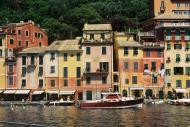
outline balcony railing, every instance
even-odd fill
[[[164,48],[164,42],[144,42],[143,44],[143,48]]]
[[[98,69],[95,71],[87,71],[85,68],[84,73],[85,74],[108,74],[109,73],[108,70]]]
[[[166,41],[170,41],[171,40],[171,36],[166,36]]]
[[[153,31],[149,31],[147,32],[140,32],[139,31],[138,36],[155,36],[154,32]]]
[[[155,27],[156,29],[164,27],[173,27],[171,28],[176,27],[190,27],[190,23],[188,22],[183,22],[179,23],[161,23],[159,24]]]

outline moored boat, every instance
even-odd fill
[[[190,106],[190,99],[179,99],[177,100],[170,100],[168,103],[171,105],[177,105]]]
[[[47,105],[52,106],[70,106],[74,105],[75,102],[70,100],[64,100],[62,99],[58,101],[53,101],[49,102],[49,104]]]
[[[142,98],[125,97],[124,96],[123,98],[121,93],[109,93],[103,97],[104,98],[100,100],[90,101],[84,101],[78,102],[78,106],[81,108],[85,109],[89,109],[104,108],[121,108],[138,107],[142,107],[142,106],[144,99]]]

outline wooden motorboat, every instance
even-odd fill
[[[168,103],[171,105],[177,105],[190,106],[190,99],[179,99],[177,100],[170,100]]]
[[[142,98],[125,97],[124,96],[123,98],[121,93],[109,93],[103,97],[104,98],[100,100],[90,101],[84,101],[78,102],[78,105],[80,108],[87,109],[104,108],[121,108],[138,107],[142,107],[142,106],[144,99]]]
[[[75,102],[70,100],[66,100],[66,101],[62,99],[59,101],[53,101],[49,102],[49,104],[47,105],[52,106],[70,106],[74,105]]]

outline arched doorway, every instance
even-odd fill
[[[147,98],[152,97],[153,93],[151,89],[147,89],[146,92],[146,96]]]
[[[159,99],[163,99],[164,98],[164,94],[163,91],[159,91]]]
[[[167,96],[168,94],[168,99],[171,99],[172,97],[172,92],[170,91],[168,91]]]
[[[123,96],[126,97],[127,97],[127,90],[123,90]]]

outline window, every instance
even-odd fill
[[[22,67],[22,76],[25,76],[26,74],[26,67]]]
[[[68,67],[64,67],[64,72],[63,77],[66,78],[68,77]]]
[[[25,45],[28,46],[29,45],[28,41],[25,41]]]
[[[81,86],[81,81],[82,80],[78,79],[76,81],[77,86]]]
[[[190,54],[186,54],[186,62],[189,62],[190,60]]]
[[[182,84],[181,80],[176,80],[176,87],[182,87],[182,85],[181,82]]]
[[[100,72],[109,72],[109,63],[107,62],[100,62]]]
[[[102,78],[102,84],[106,84],[107,82],[107,78],[108,77],[104,76]]]
[[[21,41],[19,39],[18,44],[18,46],[21,46]]]
[[[26,56],[22,56],[22,65],[26,65]]]
[[[137,84],[137,76],[132,76],[132,84]]]
[[[2,57],[2,50],[0,48],[0,57]]]
[[[188,2],[185,2],[185,7],[188,8],[189,4]]]
[[[90,62],[86,62],[86,72],[91,72],[91,63]]]
[[[50,73],[55,73],[55,66],[51,66],[50,69]]]
[[[157,53],[157,57],[161,57],[161,52],[160,49]]]
[[[127,70],[128,70],[128,62],[124,62],[124,69]]]
[[[68,54],[66,53],[64,53],[64,61],[67,61],[67,58]]]
[[[124,47],[124,56],[128,55],[128,47]]]
[[[29,36],[29,31],[25,31],[25,35],[28,36]]]
[[[21,35],[21,30],[18,30],[18,35]]]
[[[35,56],[31,56],[31,65],[34,65],[35,63]]]
[[[8,66],[9,68],[8,72],[11,73],[13,73],[13,65],[10,65]]]
[[[83,100],[83,93],[82,92],[78,92],[78,100]]]
[[[176,63],[180,62],[180,54],[176,54]]]
[[[51,53],[51,58],[49,59],[54,60],[55,58],[55,53]]]
[[[174,75],[183,75],[183,67],[174,67]]]
[[[13,85],[13,76],[9,76],[8,79],[8,85]]]
[[[133,48],[133,55],[136,56],[138,55],[138,48]]]
[[[90,84],[91,82],[91,77],[86,77],[86,84]]]
[[[148,70],[148,64],[144,64],[144,70]]]
[[[42,45],[41,41],[40,43],[39,41],[39,47],[43,46]]]
[[[190,75],[190,67],[185,67],[186,73],[185,71],[186,75]]]
[[[77,67],[76,70],[76,77],[79,78],[81,77],[81,67]]]
[[[26,85],[26,79],[22,79],[22,87],[25,87]]]
[[[104,40],[105,38],[105,34],[103,33],[101,33],[101,39]]]
[[[152,83],[157,83],[157,75],[153,74],[152,77]]]
[[[77,61],[80,61],[81,57],[80,53],[77,53]]]
[[[43,74],[43,67],[39,67],[39,76],[42,76]]]
[[[171,48],[171,44],[169,43],[167,43],[167,50],[170,50]]]
[[[10,45],[13,45],[14,44],[14,40],[12,39],[10,39]]]
[[[41,34],[41,40],[43,38],[43,34]]]
[[[165,9],[164,5],[164,1],[161,1],[160,10],[164,10]]]
[[[39,56],[39,65],[43,65],[43,56]]]
[[[134,62],[134,71],[138,71],[138,62]]]
[[[125,79],[125,84],[129,84],[129,79]]]
[[[41,34],[39,32],[38,34],[38,38],[40,38]]]
[[[190,88],[190,80],[186,80],[186,88]]]
[[[94,34],[90,34],[90,40],[94,40]]]
[[[176,43],[174,45],[174,49],[182,49],[182,44]]]
[[[148,50],[146,50],[146,57],[150,57],[150,51]]]
[[[43,79],[39,79],[39,87],[43,87]]]
[[[35,37],[37,38],[37,34],[38,35],[36,31],[35,33]]]
[[[185,49],[186,51],[189,50],[190,46],[188,42],[185,44]]]
[[[50,80],[50,83],[51,87],[55,87],[55,80]]]
[[[164,63],[161,63],[160,70],[164,69]]]
[[[68,80],[66,79],[64,79],[64,85],[65,87],[68,86]]]
[[[86,55],[90,55],[91,51],[91,48],[90,47],[86,47]]]
[[[152,62],[152,64],[151,62],[152,66],[151,70],[155,71],[156,69],[156,62]]]
[[[0,46],[2,46],[2,38],[0,38]]]
[[[102,47],[102,55],[105,55],[106,53],[106,47]]]
[[[179,2],[175,3],[177,4],[177,8],[180,8],[180,3]]]
[[[168,76],[172,75],[171,74],[171,69],[166,69],[165,74]]]
[[[92,91],[86,91],[86,100],[92,100]]]

